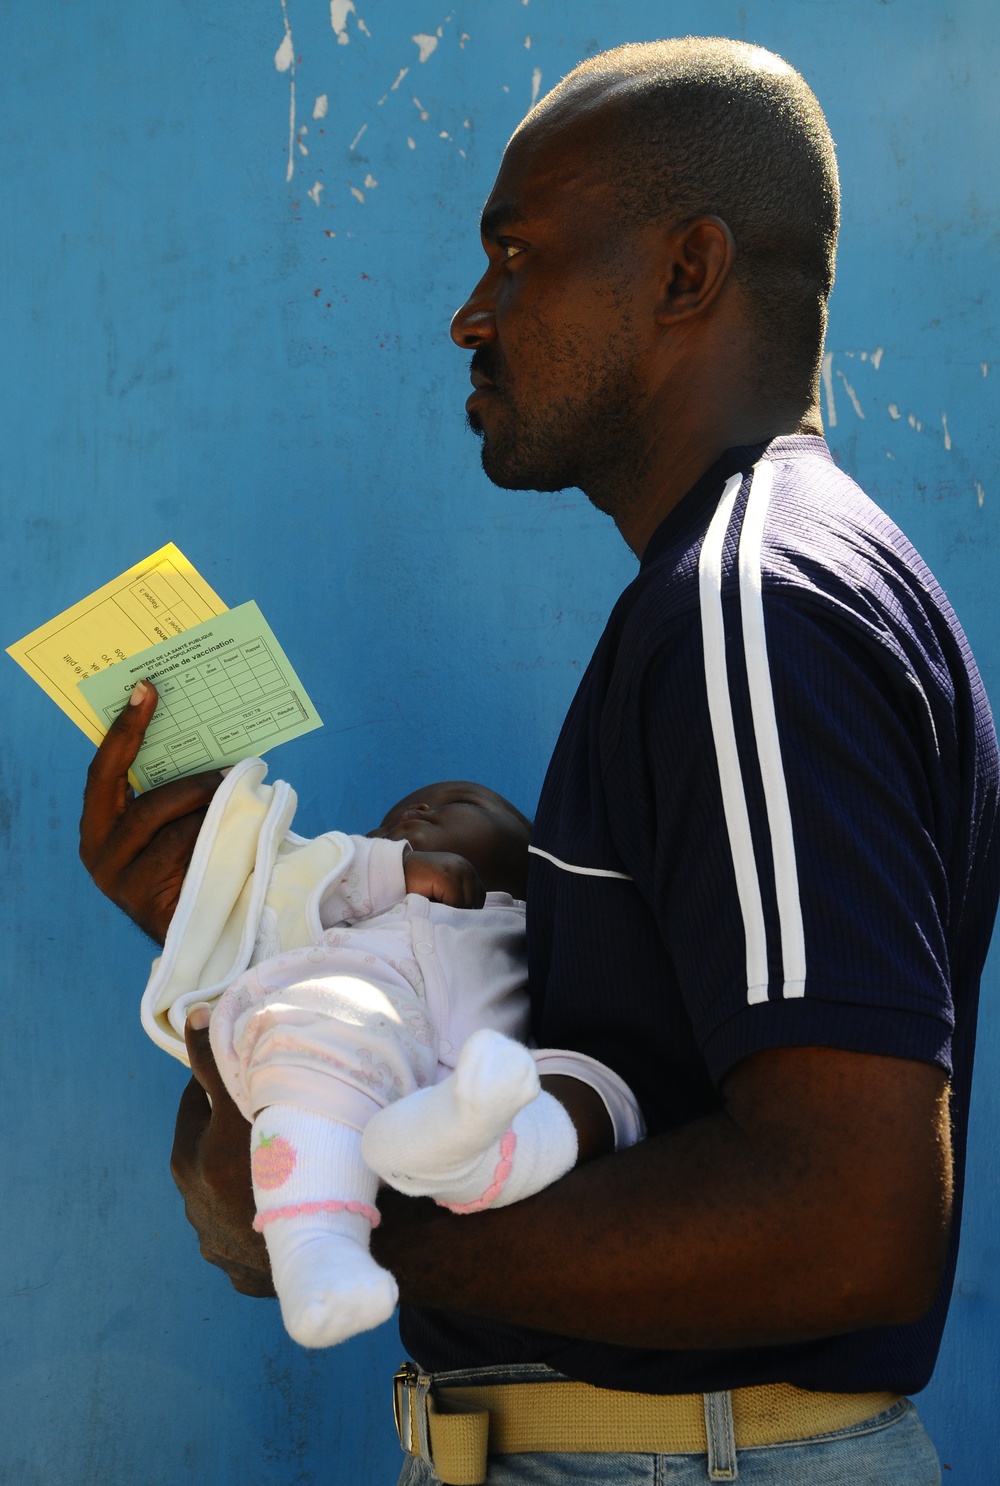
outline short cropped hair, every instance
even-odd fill
[[[759,374],[771,391],[797,391],[818,377],[829,295],[833,285],[839,214],[839,187],[834,144],[820,105],[802,77],[781,59],[759,47],[722,38],[687,38],[621,46],[583,62],[540,102],[531,120],[569,93],[594,91],[611,102],[604,137],[605,165],[624,223],[641,226],[660,219],[676,222],[707,214],[719,216],[729,226],[737,246],[733,274],[745,291],[759,350]]]

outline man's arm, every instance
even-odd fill
[[[936,1292],[948,1236],[952,1179],[945,1075],[928,1064],[822,1049],[785,1049],[755,1054],[725,1081],[725,1110],[614,1156],[593,1161],[522,1204],[462,1218],[385,1188],[378,1199],[384,1222],[372,1235],[373,1254],[396,1275],[403,1301],[586,1338],[632,1346],[713,1348],[793,1341],[915,1319],[927,1310]],[[172,1168],[206,1257],[227,1271],[235,1287],[249,1294],[270,1294],[266,1255],[253,1234],[245,1121],[226,1118],[228,1098],[212,1065],[205,1031],[188,1035],[192,1066],[212,1101],[190,1086],[179,1112]]]
[[[379,1196],[385,1222],[373,1235],[373,1253],[396,1276],[404,1301],[622,1345],[676,1348],[740,1347],[794,1341],[916,1319],[932,1304],[940,1278],[949,1227],[951,1179],[945,1075],[928,1064],[822,1049],[784,1049],[756,1054],[737,1067],[724,1084],[724,1111],[580,1169],[524,1203],[472,1218],[452,1217],[427,1202],[414,1204],[387,1191]]]

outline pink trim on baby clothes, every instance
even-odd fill
[[[513,1155],[517,1144],[517,1139],[513,1129],[509,1128],[502,1137],[500,1143],[500,1158],[494,1174],[493,1182],[481,1196],[467,1203],[453,1204],[442,1202],[438,1204],[457,1214],[462,1215],[483,1211],[495,1202],[510,1175]]]
[[[267,1224],[279,1219],[313,1215],[322,1212],[334,1213],[346,1211],[366,1218],[375,1229],[381,1221],[380,1215],[375,1208],[357,1201],[326,1200],[291,1205],[269,1209],[257,1214],[253,1222],[253,1230],[261,1233]]]

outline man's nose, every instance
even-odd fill
[[[454,343],[462,349],[474,350],[484,343],[494,341],[496,337],[495,310],[492,294],[488,289],[487,282],[489,273],[481,279],[464,305],[457,310],[451,321],[450,334]]]

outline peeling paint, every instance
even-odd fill
[[[332,29],[336,33],[338,44],[347,45],[350,39],[347,29],[347,19],[349,14],[357,12],[353,0],[330,0],[330,16]]]
[[[416,150],[416,143],[413,138],[408,136],[407,139],[407,143],[408,147],[412,150]]]
[[[891,419],[898,420],[901,415],[898,405],[894,403],[889,403],[887,410]]]
[[[987,377],[989,366],[990,365],[986,362],[981,362],[980,365],[983,378]]]
[[[978,481],[975,482],[975,488],[977,495],[978,507],[983,508],[985,493],[983,487]]]
[[[912,412],[908,416],[907,420],[910,427],[919,432],[923,430],[923,424]]]
[[[532,39],[530,35],[525,37],[524,46],[526,50],[530,50],[532,42]]]
[[[952,447],[952,441],[948,427],[946,414],[942,412],[941,419],[943,428],[944,446],[947,451],[950,451]]]
[[[420,33],[413,35],[411,39],[419,48],[419,60],[421,64],[425,63],[438,46],[438,36]]]
[[[320,120],[326,117],[328,112],[328,95],[322,94],[316,98],[313,109],[312,116],[314,120]]]
[[[288,155],[286,170],[286,181],[290,182],[294,176],[295,163],[294,159],[296,112],[295,63],[294,44],[288,16],[286,0],[281,0],[282,14],[285,31],[284,37],[275,54],[274,61],[276,69],[280,72],[288,72],[290,77],[289,132]]]
[[[418,109],[422,121],[427,121],[429,118],[429,112],[425,110],[419,99],[414,96],[412,100],[414,105]]]
[[[378,184],[377,180],[369,173],[365,178],[364,184],[367,189],[373,189],[377,188]]]
[[[366,121],[361,127],[349,146],[350,152],[354,150],[367,129],[368,125]]]
[[[532,77],[531,105],[534,106],[538,99],[541,85],[542,75],[541,68],[533,68]]]
[[[879,369],[883,353],[884,348],[880,346],[871,353],[870,358],[873,367],[877,370]]]
[[[323,184],[317,180],[312,188],[306,193],[318,208],[320,204],[320,195],[324,189]]]
[[[350,190],[351,194],[360,202],[364,204],[365,198],[363,191],[351,185]]]

